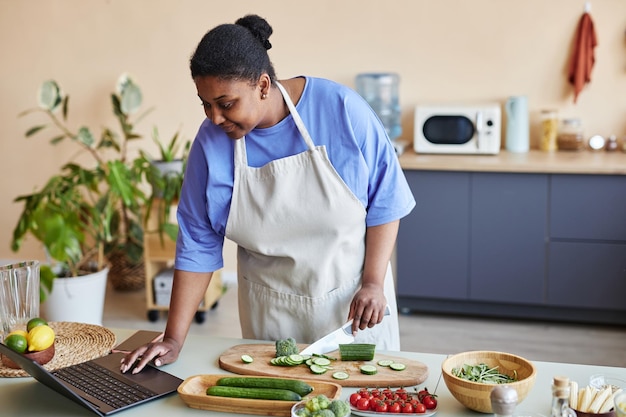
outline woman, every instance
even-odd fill
[[[249,15],[232,24],[219,25],[204,36],[191,59],[190,68],[206,117],[192,145],[178,210],[179,232],[171,303],[163,341],[141,347],[125,357],[121,365],[124,372],[141,356],[133,372],[138,372],[152,359],[157,366],[175,361],[213,272],[223,267],[222,248],[225,236],[238,245],[238,283],[240,320],[243,338],[274,340],[292,337],[299,343],[311,343],[352,318],[356,341],[376,343],[379,349],[400,350],[394,284],[389,265],[400,218],[409,213],[415,204],[392,146],[378,117],[356,92],[328,80],[302,76],[278,82],[267,52],[272,29],[262,17]],[[386,305],[392,314],[383,320]]]

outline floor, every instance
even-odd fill
[[[399,317],[402,350],[419,352],[449,354],[471,350],[493,350],[509,352],[532,360],[626,367],[626,327],[584,325],[533,321],[517,321],[440,315],[404,314]],[[164,311],[158,321],[150,322],[147,318],[144,290],[123,292],[108,288],[103,323],[106,327],[164,330],[167,315]],[[230,284],[214,309],[208,311],[203,324],[193,323],[189,331],[195,334],[202,334],[241,338],[238,322],[237,297],[237,287]]]

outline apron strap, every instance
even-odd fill
[[[277,81],[276,84],[282,95],[288,107],[296,125],[309,149],[309,150],[313,150],[315,147],[314,143],[311,137],[293,103],[288,94],[282,85]]]

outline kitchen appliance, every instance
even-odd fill
[[[463,154],[496,154],[500,152],[501,138],[501,112],[499,103],[487,103],[483,104],[460,105],[450,104],[426,104],[415,106],[414,150],[418,153]]]
[[[395,73],[362,73],[357,75],[355,82],[356,86],[356,90],[369,104],[382,122],[389,137],[392,141],[399,137],[402,133],[401,118],[401,110],[399,102],[399,75]]]
[[[505,109],[507,118],[506,137],[506,142],[505,146],[507,151],[511,152],[522,153],[529,151],[529,126],[528,101],[526,96],[513,96],[508,98],[505,104]]]

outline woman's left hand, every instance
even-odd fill
[[[348,319],[353,319],[352,331],[354,335],[359,330],[364,330],[367,328],[371,328],[380,323],[383,319],[385,311],[387,305],[387,301],[384,295],[384,289],[382,285],[364,284],[355,295],[351,303]]]

